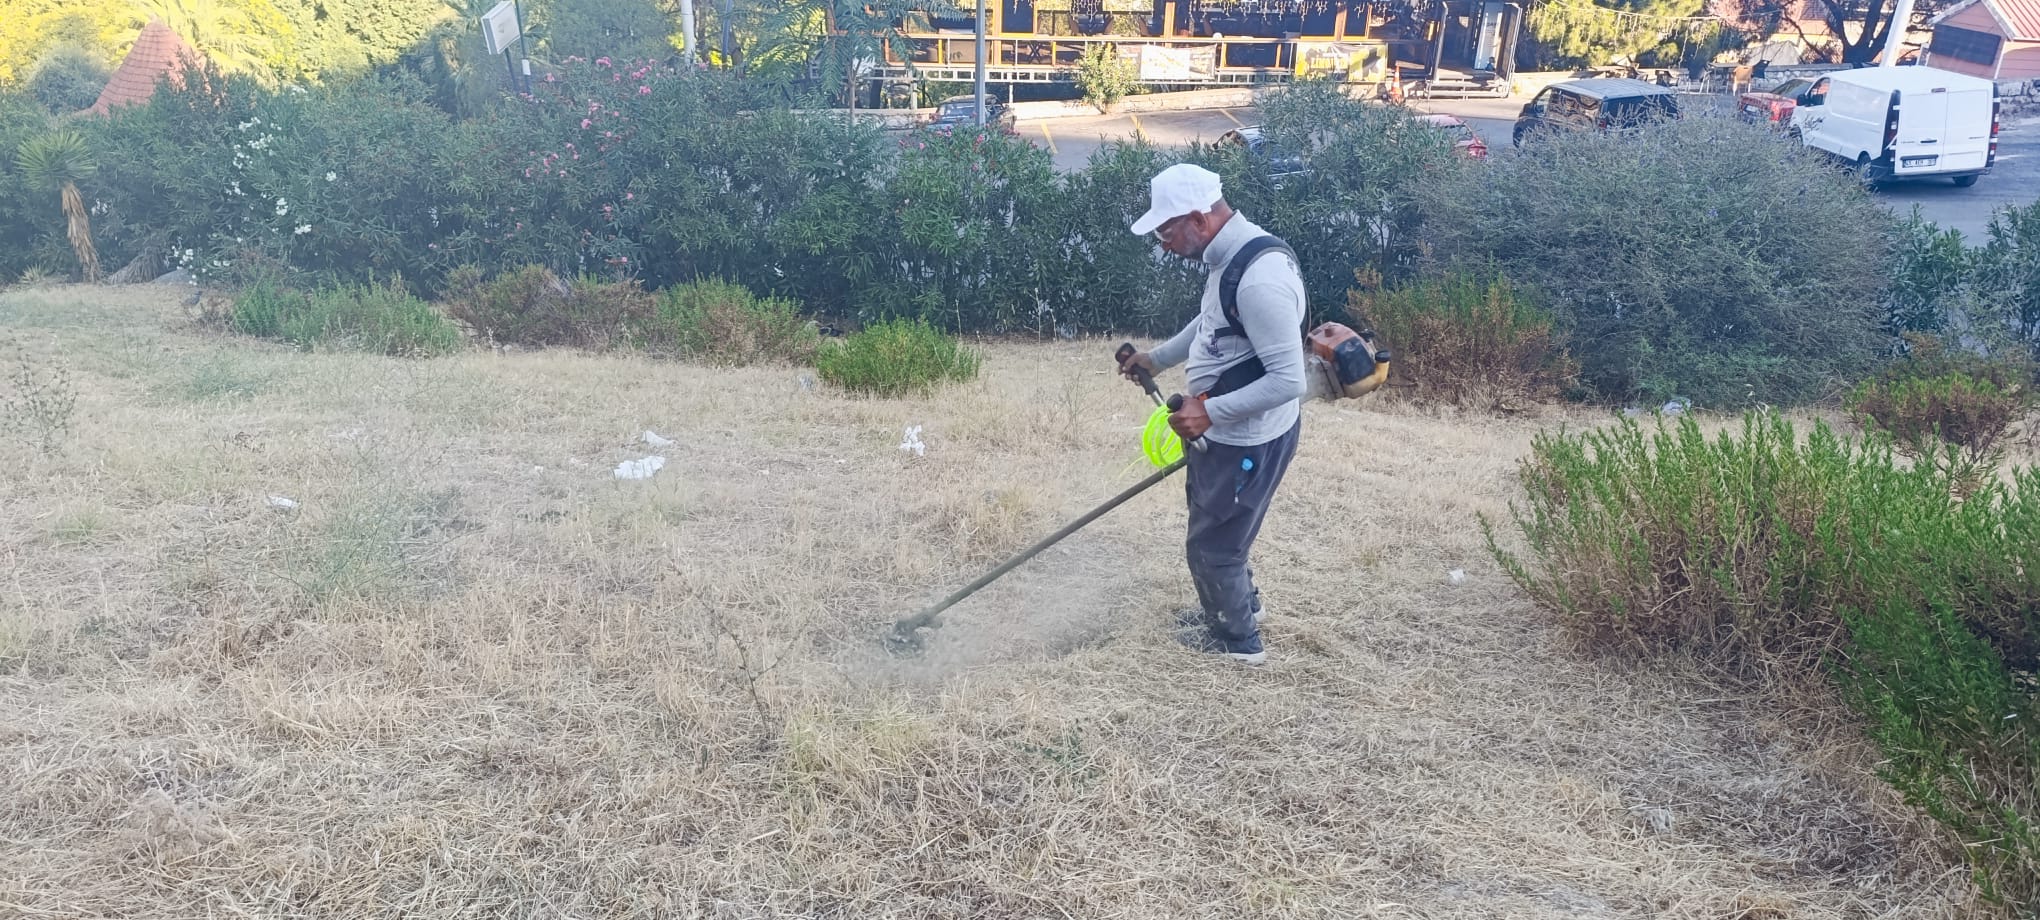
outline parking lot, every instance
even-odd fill
[[[2005,204],[2028,204],[2040,197],[2040,117],[2011,121],[2004,126],[1996,168],[1976,185],[1964,190],[1944,181],[1893,184],[1875,194],[1901,216],[1917,205],[1925,217],[1943,226],[1959,229],[1972,244],[1981,242],[1991,211]],[[1019,135],[1051,151],[1057,169],[1080,170],[1095,150],[1108,141],[1142,137],[1161,146],[1213,141],[1231,128],[1258,123],[1260,113],[1252,107],[1110,115],[1020,121]],[[1435,100],[1411,104],[1414,110],[1455,114],[1474,128],[1497,156],[1511,155],[1511,129],[1524,98],[1500,99]]]

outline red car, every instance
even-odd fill
[[[1480,159],[1488,156],[1488,148],[1473,129],[1458,117],[1447,114],[1427,114],[1420,116],[1419,121],[1446,131],[1455,140],[1455,146],[1460,153],[1471,158]]]
[[[1737,114],[1746,121],[1762,123],[1779,128],[1788,126],[1799,97],[1812,86],[1813,80],[1796,78],[1782,82],[1768,91],[1743,93],[1738,97]]]

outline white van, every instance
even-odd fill
[[[1812,148],[1822,150],[1854,166],[1867,186],[1894,179],[1947,178],[1966,188],[1994,165],[1999,129],[1999,112],[1995,82],[1925,66],[1882,66],[1834,72],[1817,80],[1797,100],[1791,116],[1791,133]]]

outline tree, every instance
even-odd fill
[[[96,250],[91,239],[89,216],[75,182],[95,174],[97,167],[82,136],[74,131],[65,130],[39,136],[24,143],[17,153],[17,164],[25,177],[33,184],[60,192],[61,205],[68,222],[68,238],[79,260],[84,280],[90,282],[98,280],[100,272]]]
[[[264,83],[273,83],[280,77],[296,77],[296,63],[289,51],[296,30],[290,19],[270,0],[133,0],[132,14],[135,26],[142,26],[151,18],[161,18],[177,35],[227,73],[245,73]]]
[[[1842,63],[1870,63],[1876,61],[1884,50],[1896,11],[1897,0],[1822,0],[1817,4],[1830,31],[1841,46]],[[1910,28],[1918,28],[1925,25],[1940,10],[1940,4],[1932,0],[1916,0]],[[1855,26],[1852,36],[1850,26]]]

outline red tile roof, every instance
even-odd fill
[[[95,103],[87,111],[103,115],[116,106],[147,101],[153,93],[160,78],[167,74],[174,78],[197,53],[160,19],[153,18],[142,29],[130,51],[113,75]]]
[[[2040,0],[1985,0],[1992,3],[1999,15],[2011,26],[2012,34],[2008,37],[2018,40],[2040,40]]]

